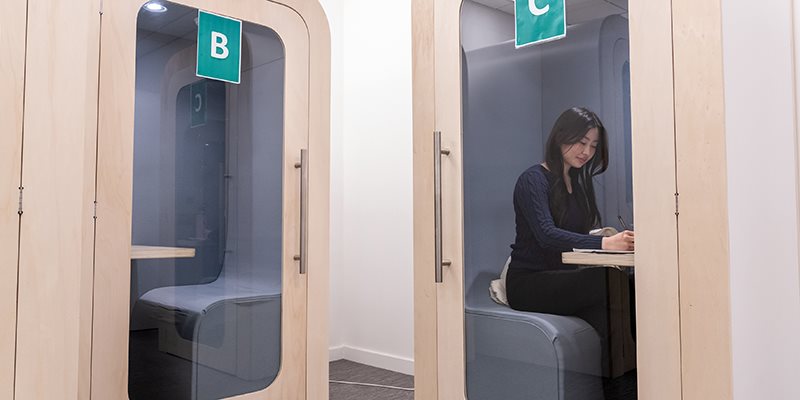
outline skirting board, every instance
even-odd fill
[[[414,363],[412,359],[405,358],[364,349],[347,346],[339,346],[329,348],[329,353],[330,361],[334,361],[344,359],[375,367],[389,370],[409,375],[413,375],[414,367]]]

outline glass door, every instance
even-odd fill
[[[622,105],[630,96],[628,82],[623,82],[621,59],[627,63],[628,26],[624,8],[600,1],[582,3],[582,13],[574,12],[574,3],[567,1],[567,37],[537,46],[516,48],[513,39],[513,14],[463,5],[461,14],[462,62],[462,133],[460,139],[463,152],[463,256],[466,394],[468,399],[595,399],[616,400],[636,398],[635,353],[632,325],[632,270],[564,264],[561,253],[580,246],[549,245],[536,234],[551,235],[545,218],[530,218],[531,197],[537,194],[526,185],[539,179],[548,184],[543,193],[551,199],[545,206],[556,231],[588,236],[592,228],[610,227],[620,232],[632,223],[632,196],[626,196],[626,177],[631,176],[631,157],[622,151],[622,143],[630,143],[630,108]],[[593,203],[600,222],[577,224],[559,220],[552,206],[559,179],[543,168],[549,137],[567,126],[556,121],[581,115],[595,115],[601,123],[595,155],[598,166],[606,153],[609,169],[586,182],[574,180],[572,197],[591,210]],[[473,37],[488,37],[493,26],[490,17],[504,17],[508,24],[507,38],[475,45]],[[528,252],[536,252],[535,260],[528,258]],[[566,146],[578,146],[577,140]]]
[[[307,253],[309,151],[309,53],[308,32],[300,16],[286,6],[256,0],[240,2],[119,2],[104,11],[101,53],[101,92],[97,192],[98,215],[96,245],[92,393],[96,398],[161,399],[213,399],[237,396],[270,399],[305,398],[306,360]],[[215,60],[236,54],[237,40],[241,42],[240,77],[227,82],[212,78],[203,69],[202,52],[208,49]],[[208,18],[234,24],[233,34],[212,23],[209,36],[203,34]]]
[[[0,93],[0,133],[0,213],[0,317],[4,322],[0,328],[0,398],[13,398],[14,386],[14,366],[15,360],[19,233],[21,220],[21,179],[24,75],[25,63],[26,11],[27,1],[12,1],[4,5],[4,10],[0,18],[0,43],[7,55],[0,60],[0,85],[3,89]]]

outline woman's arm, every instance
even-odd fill
[[[549,183],[543,173],[534,171],[522,175],[518,180],[514,193],[514,202],[528,224],[536,239],[544,249],[560,251],[568,251],[574,248],[602,249],[603,237],[576,233],[556,227],[549,206]]]

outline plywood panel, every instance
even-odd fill
[[[309,124],[308,145],[311,150],[309,179],[310,179],[309,220],[310,221],[307,284],[308,295],[307,302],[307,342],[306,399],[327,400],[329,395],[329,307],[330,219],[330,135],[331,49],[329,25],[321,5],[316,1],[305,1],[292,4],[305,21],[310,41],[309,54],[310,69],[309,82]]]
[[[634,254],[603,254],[573,251],[562,253],[562,262],[565,264],[570,264],[605,267],[609,266],[626,267],[635,267]]]
[[[444,269],[443,282],[437,286],[437,329],[439,358],[438,363],[438,375],[440,384],[438,390],[438,399],[460,399],[465,397],[464,311],[463,236],[463,202],[462,119],[460,21],[461,0],[436,0],[434,10],[435,64],[435,127],[442,132],[442,148],[450,150],[450,155],[442,157],[442,223],[443,257],[453,263]]]
[[[0,48],[4,49],[4,55],[0,60],[0,109],[0,187],[0,320],[5,321],[0,327],[0,398],[9,399],[13,397],[14,385],[14,366],[16,325],[18,240],[19,227],[18,204],[20,177],[23,118],[23,103],[25,52],[26,18],[27,1],[23,0],[5,1],[0,20]]]
[[[433,133],[435,129],[434,101],[435,97],[434,86],[434,31],[433,2],[426,0],[413,0],[412,6],[413,63],[412,68],[413,92],[413,127],[414,245],[414,355],[415,399],[438,399],[437,302],[434,269],[434,236],[433,226],[434,216],[433,203],[434,189],[433,162],[434,158]]]
[[[730,302],[725,128],[724,119],[724,88],[722,58],[721,13],[719,0],[700,2],[684,0],[675,0],[673,4],[673,29],[675,56],[675,115],[677,138],[677,178],[680,196],[679,221],[681,319],[683,370],[683,399],[728,399],[732,397]]]
[[[221,3],[208,0],[188,1],[180,3],[263,25],[275,30],[284,41],[286,56],[284,170],[284,208],[282,358],[281,370],[275,382],[266,390],[236,397],[246,399],[305,399],[308,325],[306,312],[308,279],[313,270],[315,286],[327,286],[327,180],[328,124],[329,46],[326,27],[319,27],[321,10],[304,2],[286,1],[305,10],[314,18],[314,69],[309,68],[311,49],[306,23],[296,11],[273,3],[254,0]],[[127,394],[127,351],[133,137],[135,18],[141,1],[107,3],[104,11],[101,82],[101,102],[98,173],[98,229],[92,388],[92,398],[124,398]],[[294,168],[302,148],[310,145],[311,162],[311,194],[309,275],[299,275],[297,264],[292,258],[299,248],[299,171]],[[316,321],[314,327],[326,332],[327,317],[318,317],[326,308],[315,302]],[[327,301],[327,289],[322,289],[313,296],[314,301]],[[315,377],[315,392],[322,393],[319,385],[326,377]],[[327,356],[327,334],[324,355],[314,355],[315,363]],[[312,89],[320,97],[309,104],[309,93]],[[324,366],[316,366],[315,372],[327,371],[327,358]],[[321,347],[322,338],[313,340],[315,347]]]
[[[676,185],[675,166],[673,88],[671,16],[671,5],[669,0],[638,0],[629,2],[631,86],[631,108],[632,118],[634,214],[637,229],[636,276],[638,395],[640,399],[672,400],[681,398],[681,377],[677,222],[675,214],[675,194]]]
[[[21,228],[20,249],[17,355],[15,397],[21,399],[74,398],[85,394],[89,369],[79,367],[88,361],[88,324],[90,320],[89,298],[91,285],[91,255],[93,182],[97,95],[98,46],[100,17],[98,0],[70,3],[47,1],[29,2],[26,71],[24,158],[26,162],[22,181],[25,188],[24,223]]]
[[[307,276],[308,295],[307,314],[307,399],[328,399],[329,333],[329,270],[330,250],[329,246],[330,206],[330,114],[331,54],[330,31],[325,13],[318,1],[288,0],[281,0],[276,2],[285,5],[296,11],[304,21],[308,30],[309,44],[309,126],[308,145],[310,149],[310,184],[309,217],[311,223],[309,234],[309,268]]]
[[[193,248],[169,247],[159,246],[142,246],[132,245],[130,260],[147,259],[163,259],[186,258],[193,258],[196,254],[196,250]]]

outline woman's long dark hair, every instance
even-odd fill
[[[594,156],[580,169],[570,168],[570,175],[573,182],[579,185],[572,185],[574,195],[578,196],[579,204],[584,210],[587,217],[582,231],[587,233],[590,229],[601,226],[601,218],[597,207],[593,183],[593,177],[604,172],[608,166],[608,149],[606,131],[602,123],[595,113],[583,107],[574,107],[563,112],[556,121],[548,139],[545,152],[546,165],[555,178],[550,197],[550,208],[557,226],[562,227],[566,217],[569,195],[564,178],[564,164],[561,145],[572,145],[579,142],[591,128],[597,128],[599,135],[598,145]]]

